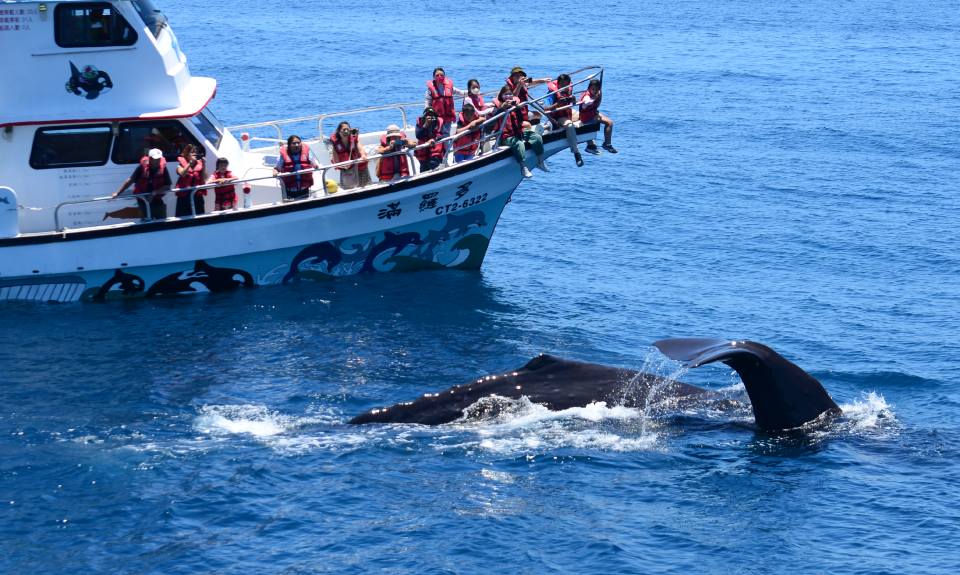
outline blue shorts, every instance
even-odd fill
[[[466,154],[455,153],[455,163],[460,163],[464,161],[473,159],[474,153]]]

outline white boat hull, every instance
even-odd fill
[[[479,269],[500,214],[522,178],[516,163],[508,149],[486,157],[397,183],[308,200],[182,219],[24,236],[0,240],[0,300],[67,301],[142,297],[234,289],[302,281],[325,281],[359,273],[444,269]],[[547,135],[544,142],[547,156],[566,148],[566,141],[560,133]],[[584,141],[594,135],[595,125],[578,129]],[[531,167],[535,159],[528,150],[527,162]]]

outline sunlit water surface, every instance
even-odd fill
[[[43,305],[7,303],[0,313],[0,571],[112,573],[509,573],[570,572],[956,573],[960,567],[958,428],[960,328],[958,229],[960,6],[957,2],[592,2],[566,6],[545,2],[438,3],[189,1],[163,3],[194,74],[219,79],[214,110],[230,125],[420,99],[431,68],[441,65],[460,87],[472,76],[493,90],[514,64],[541,78],[594,63],[606,65],[604,111],[615,120],[619,155],[589,156],[580,170],[565,151],[518,189],[499,224],[482,271],[370,276],[214,295],[99,304]],[[724,365],[681,373],[684,380],[719,391],[727,401],[639,410],[601,404],[555,414],[520,400],[494,416],[440,427],[344,425],[353,415],[523,364],[537,353],[677,375],[681,368],[653,352],[651,341],[676,335],[753,339],[770,345],[822,381],[847,415],[822,430],[773,435],[756,431],[742,384]]]

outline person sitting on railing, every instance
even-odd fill
[[[334,150],[334,154],[332,158],[332,163],[346,162],[367,157],[364,147],[359,141],[359,130],[351,128],[350,124],[345,121],[339,124],[331,140]],[[340,172],[340,189],[351,189],[368,185],[372,182],[368,168],[368,162],[354,163],[346,168],[337,168]]]
[[[524,129],[524,125],[530,125],[523,121],[521,111],[513,94],[509,91],[502,91],[501,95],[504,100],[500,111],[509,111],[503,121],[504,125],[501,137],[501,142],[510,147],[515,158],[520,166],[524,177],[531,179],[532,175],[525,165],[525,158],[526,144],[530,144],[533,149],[538,161],[536,167],[546,172],[550,171],[545,164],[542,137],[531,129]]]
[[[464,97],[468,95],[469,91],[454,88],[452,80],[446,77],[443,68],[436,68],[433,73],[434,77],[432,81],[426,81],[427,89],[425,95],[425,109],[433,108],[439,118],[443,120],[441,127],[441,137],[448,137],[451,133],[451,128],[456,119],[456,113],[454,103],[454,97]]]
[[[560,74],[555,82],[548,82],[548,90],[555,95],[549,96],[544,107],[550,114],[551,118],[564,128],[570,150],[574,153],[577,166],[582,168],[583,164],[582,156],[579,151],[576,130],[573,120],[573,107],[576,103],[571,86],[571,77],[567,74]]]
[[[205,165],[197,156],[197,147],[191,144],[186,144],[181,150],[181,154],[178,158],[179,165],[176,169],[179,177],[175,189],[185,189],[203,185],[208,177]],[[190,192],[177,192],[175,217],[184,217],[193,215],[191,211],[191,203]],[[194,192],[193,199],[196,216],[204,213],[206,190]]]
[[[415,134],[417,138],[418,145],[429,144],[414,151],[415,157],[419,160],[421,173],[436,169],[442,162],[445,151],[443,143],[437,143],[442,137],[442,127],[445,122],[439,118],[436,111],[431,107],[425,109],[422,117],[417,119]]]
[[[149,150],[146,156],[141,159],[140,163],[132,174],[111,197],[116,197],[123,193],[130,185],[134,184],[134,193],[137,197],[138,207],[142,221],[147,219],[147,201],[150,205],[150,214],[153,219],[163,220],[167,217],[166,205],[163,200],[163,192],[170,190],[172,183],[170,175],[166,168],[166,161],[161,150],[155,148]]]
[[[274,176],[284,173],[291,173],[321,167],[312,150],[296,135],[290,135],[287,141],[287,145],[280,148],[280,157],[273,171]],[[288,199],[299,199],[308,197],[310,189],[313,184],[313,172],[303,173],[281,178],[286,188]]]
[[[408,159],[404,153],[392,156],[384,157],[378,161],[377,176],[382,183],[393,179],[410,175]],[[377,154],[381,155],[402,151],[406,146],[413,147],[417,145],[414,141],[407,139],[398,125],[390,125],[381,139]]]
[[[225,185],[229,182],[237,180],[237,179],[228,168],[229,164],[229,159],[222,157],[217,160],[215,172],[210,177],[207,183],[215,183],[220,185],[214,189],[215,195],[215,211],[221,211],[233,209],[237,207],[237,202],[236,185]]]
[[[552,78],[534,79],[529,78],[523,70],[521,66],[516,66],[511,69],[510,76],[506,79],[506,83],[509,87],[518,103],[522,104],[530,100],[527,88],[550,82]],[[523,107],[521,111],[523,117],[523,121],[530,124],[539,123],[540,114],[535,111],[531,114],[527,107]],[[531,126],[524,125],[524,129],[529,129]]]
[[[472,105],[477,115],[484,119],[487,119],[498,112],[496,104],[485,104],[481,91],[480,85],[477,79],[472,79],[468,81],[468,96],[464,98],[463,105],[470,104]]]
[[[598,79],[594,79],[589,82],[587,91],[581,95],[579,108],[580,120],[583,125],[596,121],[604,125],[604,140],[603,149],[611,153],[618,153],[611,143],[613,124],[612,120],[605,116],[600,114],[598,110],[602,99],[601,83]],[[587,144],[585,151],[595,155],[602,155],[596,146],[594,140],[590,140]]]
[[[457,134],[466,133],[465,135],[454,140],[454,155],[456,164],[464,161],[472,159],[479,145],[479,141],[481,137],[480,125],[485,120],[476,114],[473,105],[469,103],[464,103],[462,111],[458,116]]]

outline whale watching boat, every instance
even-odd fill
[[[423,102],[322,114],[305,118],[225,127],[209,108],[217,89],[216,79],[192,77],[173,31],[153,0],[44,2],[0,0],[0,50],[11,81],[0,86],[0,300],[61,301],[126,298],[233,289],[298,281],[324,281],[358,273],[438,269],[479,269],[502,209],[524,177],[510,149],[501,144],[503,112],[477,128],[481,146],[473,159],[455,164],[456,137],[444,138],[446,153],[439,167],[421,174],[414,147],[381,156],[376,153],[385,131],[358,134],[371,176],[379,159],[405,155],[410,175],[351,189],[338,189],[341,169],[362,161],[331,162],[332,144],[324,132],[336,118],[361,114],[394,114],[407,138],[416,140],[407,114],[419,115]],[[161,150],[173,183],[180,150],[188,143],[197,147],[199,157],[210,159],[210,174],[217,158],[228,158],[240,199],[236,208],[214,212],[214,193],[195,195],[217,186],[209,183],[175,191],[203,199],[204,214],[150,220],[149,202],[141,201],[145,215],[129,192],[111,198],[151,149]],[[318,159],[321,167],[294,173],[316,181],[306,198],[289,199],[286,180],[272,173],[293,126]],[[541,126],[546,157],[569,147],[563,131],[545,116]],[[603,77],[601,67],[572,72],[575,97],[590,79]],[[595,138],[598,124],[575,125],[580,142]],[[532,112],[541,111],[546,95],[523,103]],[[174,213],[175,193],[162,196],[169,213]],[[528,149],[525,164],[531,168],[537,160]]]

